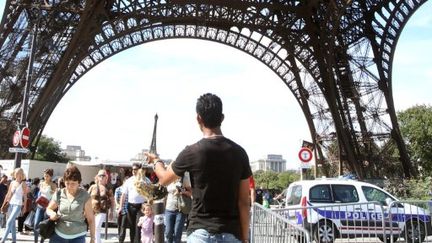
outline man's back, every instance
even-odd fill
[[[205,138],[190,146],[181,152],[176,160],[172,165],[173,170],[177,175],[181,175],[186,171],[190,171],[193,197],[193,203],[192,210],[189,217],[190,221],[188,230],[192,231],[196,229],[205,228],[211,233],[229,232],[237,236],[240,234],[239,230],[238,191],[239,185],[241,180],[246,179],[251,175],[248,158],[246,153],[241,146],[222,136],[211,138]]]

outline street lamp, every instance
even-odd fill
[[[34,59],[35,51],[36,47],[35,46],[38,29],[39,20],[40,12],[40,8],[37,9],[38,13],[38,18],[33,24],[32,36],[31,40],[29,60],[26,77],[23,97],[21,114],[20,121],[18,128],[20,130],[26,126],[27,124],[28,107],[29,97],[29,93],[32,81],[32,76]],[[22,154],[16,151],[15,156],[15,161],[14,168],[18,168],[21,167]]]

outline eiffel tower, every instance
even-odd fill
[[[156,114],[155,113],[154,120],[154,126],[152,138],[150,147],[149,152],[157,155],[156,140],[157,123],[158,119],[158,115]]]
[[[174,38],[191,38],[209,40],[228,45],[252,56],[275,72],[291,91],[303,111],[317,155],[317,162],[327,164],[327,151],[331,145],[337,143],[341,159],[347,168],[363,178],[380,173],[376,170],[391,144],[396,144],[404,177],[409,177],[415,174],[407,153],[397,121],[391,87],[393,58],[399,36],[411,16],[427,0],[219,0],[187,1],[171,0],[7,0],[0,27],[0,154],[2,158],[12,157],[7,151],[17,123],[28,123],[32,133],[31,139],[33,150],[31,157],[47,122],[59,101],[81,77],[98,64],[123,50],[152,41]],[[21,112],[28,109],[28,116],[20,122]],[[28,107],[23,100],[23,94],[28,94]]]

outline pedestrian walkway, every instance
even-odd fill
[[[118,232],[116,227],[109,227],[108,229],[108,233],[106,239],[105,238],[105,230],[103,230],[101,235],[102,241],[104,243],[118,243]],[[34,242],[34,237],[33,233],[26,235],[18,233],[17,234],[17,243],[24,242]],[[125,243],[130,243],[129,234],[128,236],[129,232],[127,229],[126,240],[125,238]],[[182,236],[182,242],[186,242],[186,233],[184,232]],[[90,237],[88,232],[86,239],[86,243],[90,241]],[[4,229],[0,229],[0,237],[2,236],[5,229],[3,228]],[[11,235],[10,233],[8,239],[6,242],[11,242]],[[45,241],[46,243],[49,241]]]

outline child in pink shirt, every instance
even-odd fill
[[[141,209],[144,215],[139,218],[138,227],[141,227],[141,243],[153,243],[153,216],[152,209],[150,204],[143,204]]]

